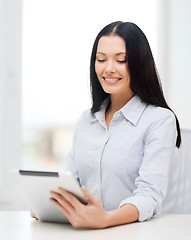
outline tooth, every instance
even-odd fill
[[[119,81],[117,79],[105,79],[108,81],[112,82]]]

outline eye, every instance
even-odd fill
[[[117,60],[117,62],[122,63],[128,62],[125,60]]]
[[[107,60],[97,59],[98,62],[105,62]]]

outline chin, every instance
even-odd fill
[[[104,90],[104,91],[109,94],[121,94],[119,93],[123,92],[118,89],[113,89],[106,87],[102,89]]]

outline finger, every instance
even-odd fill
[[[37,221],[38,219],[35,214],[31,209],[30,211],[30,215],[31,217],[36,219]]]
[[[52,196],[54,200],[55,198],[56,202],[58,202],[61,207],[65,208],[68,212],[72,212],[74,209],[72,205],[65,199],[64,200],[63,196],[58,193],[51,191],[50,193]]]
[[[82,186],[82,190],[86,198],[88,198],[91,203],[92,201],[92,203],[97,205],[98,204],[100,203],[99,198],[96,196],[90,193],[85,186]]]
[[[56,199],[50,198],[51,203],[53,203],[64,215],[68,220],[69,221],[71,222],[71,219],[70,214],[65,207],[60,204]]]
[[[56,199],[50,198],[50,201],[60,210],[72,225],[73,226],[77,226],[76,223],[76,219],[78,214],[79,213],[75,211],[71,212],[67,212],[69,211],[64,207],[66,206],[62,206],[59,202],[58,203]]]
[[[81,203],[74,195],[67,191],[62,188],[59,187],[58,190],[59,193],[72,205],[75,209],[80,207],[81,205]]]

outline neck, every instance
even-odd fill
[[[110,111],[114,112],[118,111],[129,102],[134,95],[133,91],[131,94],[129,94],[126,96],[125,97],[121,95],[110,95],[111,103],[110,107]]]

